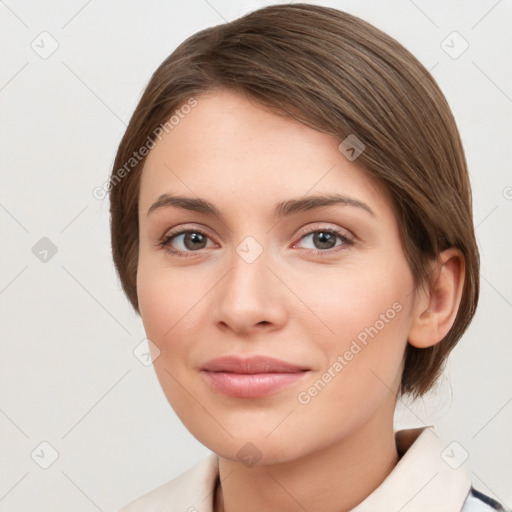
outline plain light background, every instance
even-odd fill
[[[1,231],[0,272],[1,349],[0,370],[0,511],[112,511],[181,473],[211,453],[186,430],[166,400],[151,366],[146,366],[134,355],[143,352],[145,336],[140,318],[132,310],[117,281],[110,253],[108,199],[98,201],[91,192],[108,179],[115,153],[127,123],[153,70],[187,37],[204,28],[237,18],[245,12],[277,2],[220,0],[163,1],[23,1],[0,0],[0,142],[0,227]],[[358,15],[399,40],[430,70],[445,94],[457,120],[466,151],[474,195],[474,217],[482,261],[481,298],[475,320],[450,357],[447,369],[435,392],[415,403],[398,403],[396,428],[434,424],[441,438],[463,458],[477,488],[512,507],[512,343],[512,281],[510,277],[512,186],[511,166],[512,82],[510,73],[512,1],[350,1],[310,2],[333,7]]]

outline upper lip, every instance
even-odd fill
[[[213,372],[226,372],[242,374],[271,373],[289,373],[307,370],[307,368],[274,358],[260,355],[254,355],[246,358],[230,355],[232,356],[225,356],[213,359],[205,363],[200,369]]]

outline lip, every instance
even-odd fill
[[[201,373],[208,383],[213,389],[229,396],[240,398],[255,398],[268,395],[277,392],[282,389],[301,380],[310,370],[301,366],[267,356],[256,355],[248,358],[242,358],[235,356],[226,356],[210,360],[201,367]]]
[[[225,372],[243,374],[270,373],[290,373],[309,369],[304,367],[271,357],[260,355],[255,355],[245,358],[232,355],[212,359],[201,366],[201,370],[216,372]]]

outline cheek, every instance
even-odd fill
[[[334,333],[327,336],[314,338],[315,348],[322,353],[323,365],[297,398],[301,412],[309,418],[323,417],[332,428],[326,428],[330,432],[337,432],[337,426],[342,425],[349,431],[370,417],[384,403],[392,410],[392,401],[400,380],[402,359],[405,351],[411,308],[408,282],[406,278],[400,280],[396,274],[386,282],[377,283],[375,275],[359,274],[357,279],[347,277],[340,285],[326,289],[322,319]],[[325,410],[329,410],[329,419],[325,415]]]
[[[412,277],[405,266],[398,264],[394,266],[381,263],[373,267],[369,264],[364,270],[352,268],[332,282],[323,281],[322,294],[315,292],[316,302],[315,306],[323,322],[329,327],[330,335],[316,339],[315,343],[325,355],[325,365],[335,373],[362,383],[378,382],[378,377],[391,386],[399,369],[406,345],[412,307]],[[342,370],[338,364],[333,370],[332,365],[341,359]],[[314,293],[311,288],[309,297]]]
[[[165,288],[161,278],[154,271],[152,272],[146,265],[139,263],[137,278],[137,290],[139,305],[141,316],[147,336],[162,349],[160,342],[162,333],[171,327],[168,315],[163,314],[166,311],[172,311],[172,301],[170,300],[171,294],[164,292]]]
[[[169,345],[163,341],[173,337],[176,331],[180,329],[180,324],[186,316],[187,310],[190,310],[188,295],[188,288],[180,287],[169,271],[163,271],[149,261],[140,261],[137,276],[137,291],[141,316],[147,337],[157,345],[161,352],[168,351]]]
[[[317,313],[316,321],[324,324],[331,336],[329,341],[335,340],[335,344],[340,347],[347,341],[361,334],[360,339],[364,341],[366,329],[375,326],[379,332],[390,331],[396,328],[406,316],[412,297],[412,278],[406,266],[368,259],[362,264],[351,264],[343,268],[333,269],[333,273],[318,272],[308,275],[296,276],[296,281],[301,283],[300,295],[311,311]]]
[[[162,363],[164,359],[175,367],[179,366],[176,362],[186,363],[187,348],[193,344],[201,330],[206,324],[208,316],[207,303],[205,296],[215,280],[209,285],[208,276],[201,276],[190,267],[188,270],[166,267],[150,258],[139,262],[137,277],[137,288],[141,317],[147,337],[159,348],[161,357],[154,363]]]
[[[153,361],[153,366],[163,391],[174,410],[181,417],[186,416],[190,401],[189,395],[183,391],[183,384],[192,392],[196,393],[190,386],[190,376],[188,366],[194,362],[190,360],[190,347],[197,338],[192,322],[198,322],[200,313],[198,287],[187,285],[177,272],[159,267],[153,262],[146,265],[144,261],[139,263],[137,278],[137,287],[141,317],[147,338],[156,346],[157,357]]]

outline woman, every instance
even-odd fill
[[[160,510],[219,511],[345,511],[506,510],[502,505],[473,488],[469,475],[450,446],[439,439],[433,426],[394,432],[393,413],[399,396],[420,397],[433,387],[448,356],[472,320],[479,296],[479,257],[472,220],[471,189],[459,134],[447,102],[429,72],[398,42],[362,20],[337,10],[306,4],[268,6],[226,24],[198,32],[179,46],[154,73],[133,115],[118,150],[110,182],[112,248],[114,261],[125,292],[144,325],[158,377],[169,403],[190,432],[214,453],[190,470],[121,509],[125,512]]]

